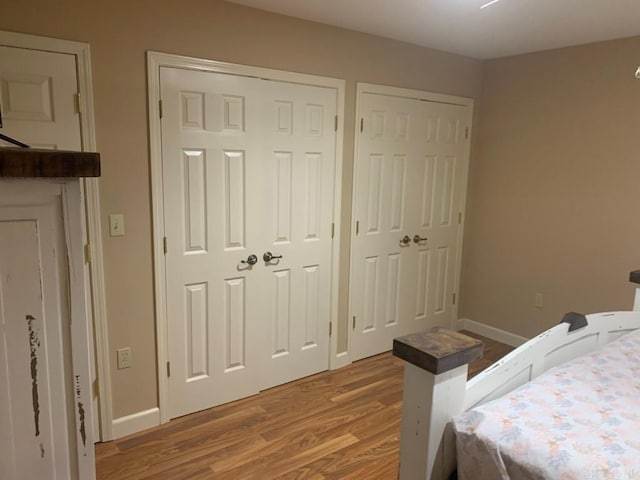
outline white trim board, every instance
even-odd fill
[[[357,96],[363,93],[370,93],[374,94],[416,99],[439,103],[473,107],[475,102],[472,98],[456,96],[426,91],[375,84],[361,82],[357,82]]]
[[[99,179],[92,178],[83,180],[86,217],[86,232],[90,258],[90,273],[89,277],[90,291],[86,292],[92,309],[87,313],[92,320],[92,338],[95,343],[95,357],[99,400],[100,440],[105,441],[112,439],[111,425],[112,421],[112,404],[108,349],[106,297],[105,291],[99,191]],[[96,151],[96,142],[90,52],[89,44],[78,42],[12,32],[0,31],[0,45],[75,55],[78,77],[80,113],[81,137],[83,151]]]
[[[459,319],[457,322],[457,330],[466,330],[476,334],[481,335],[501,343],[503,343],[516,348],[528,341],[529,339],[498,328],[468,319]]]
[[[114,419],[112,425],[113,439],[117,439],[129,435],[154,427],[160,425],[160,412],[159,408],[155,407],[150,409]]]
[[[147,58],[150,143],[153,231],[154,282],[155,299],[158,379],[158,394],[161,424],[170,420],[168,411],[169,399],[168,381],[165,374],[168,357],[166,302],[165,265],[163,242],[165,234],[163,196],[161,134],[160,113],[160,67],[168,67],[249,76],[285,82],[333,88],[337,91],[337,115],[335,181],[333,221],[334,228],[331,290],[332,294],[331,315],[330,322],[334,327],[338,327],[338,307],[342,184],[344,125],[345,81],[340,79],[298,73],[189,57],[148,51]],[[330,337],[329,368],[334,369],[347,364],[346,355],[337,352],[337,332]]]

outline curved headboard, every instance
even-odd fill
[[[476,376],[467,383],[464,406],[464,411],[499,397],[522,385],[555,366],[582,355],[595,350],[627,333],[640,328],[640,312],[633,311],[586,314],[587,325],[581,328],[580,319],[586,317],[575,314],[569,318],[569,323],[564,322],[546,331],[522,345]]]

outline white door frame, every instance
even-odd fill
[[[350,243],[349,308],[349,320],[353,315],[352,293],[354,287],[353,282],[353,272],[355,255],[353,253],[355,245],[356,193],[357,172],[360,138],[360,123],[362,116],[360,99],[362,94],[366,93],[413,99],[432,102],[462,106],[473,110],[474,101],[470,98],[404,88],[357,82],[355,128],[356,136],[354,144],[354,165],[352,190],[351,235]],[[454,278],[455,292],[459,292],[460,282],[461,259],[464,230],[468,178],[469,162],[466,161],[462,175],[462,191],[458,210],[461,214],[461,218],[455,253],[456,257]],[[457,300],[452,309],[452,320],[450,328],[455,329],[458,309]],[[351,349],[352,329],[348,327],[348,362],[351,361]],[[465,154],[469,158],[471,142],[467,142]],[[470,120],[467,135],[471,138],[472,123]]]
[[[336,89],[337,101],[336,158],[334,184],[334,209],[333,213],[334,233],[332,252],[331,316],[330,321],[333,331],[337,331],[339,266],[340,256],[340,222],[342,183],[343,137],[344,104],[345,98],[345,80],[263,68],[149,51],[147,57],[152,195],[154,270],[159,405],[161,423],[169,422],[169,387],[166,373],[168,358],[168,342],[167,333],[168,323],[166,307],[165,261],[163,239],[165,235],[163,197],[162,160],[160,110],[160,67],[168,67],[255,77],[292,83],[332,88]],[[339,365],[337,353],[337,333],[333,333],[330,339],[329,363],[331,370]]]
[[[91,300],[92,311],[87,312],[89,318],[93,318],[93,337],[95,344],[95,353],[98,395],[100,404],[99,412],[100,440],[112,440],[112,404],[108,349],[106,300],[105,294],[99,195],[99,180],[94,178],[83,180],[86,217],[85,222],[89,259],[91,265],[90,284],[91,292],[86,292],[87,298]],[[89,44],[46,37],[4,31],[0,31],[0,46],[13,47],[75,55],[78,79],[82,151],[95,151],[96,147],[93,96],[90,54]]]

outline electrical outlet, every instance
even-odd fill
[[[125,232],[124,231],[124,218],[123,214],[110,214],[109,217],[109,228],[110,236],[114,237],[117,236],[124,236]]]
[[[117,350],[117,368],[120,369],[130,368],[132,366],[132,362],[131,347],[126,347]]]
[[[535,302],[534,304],[536,308],[542,309],[544,304],[544,297],[542,293],[536,293],[535,298]]]

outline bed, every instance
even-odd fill
[[[444,480],[458,476],[461,480],[504,479],[556,479],[561,480],[640,479],[640,311],[610,312],[587,315],[567,314],[561,323],[530,340],[472,379],[466,382],[468,363],[481,356],[482,343],[458,333],[439,328],[394,340],[394,354],[406,360],[399,476],[400,480]],[[640,300],[636,291],[636,309]]]

